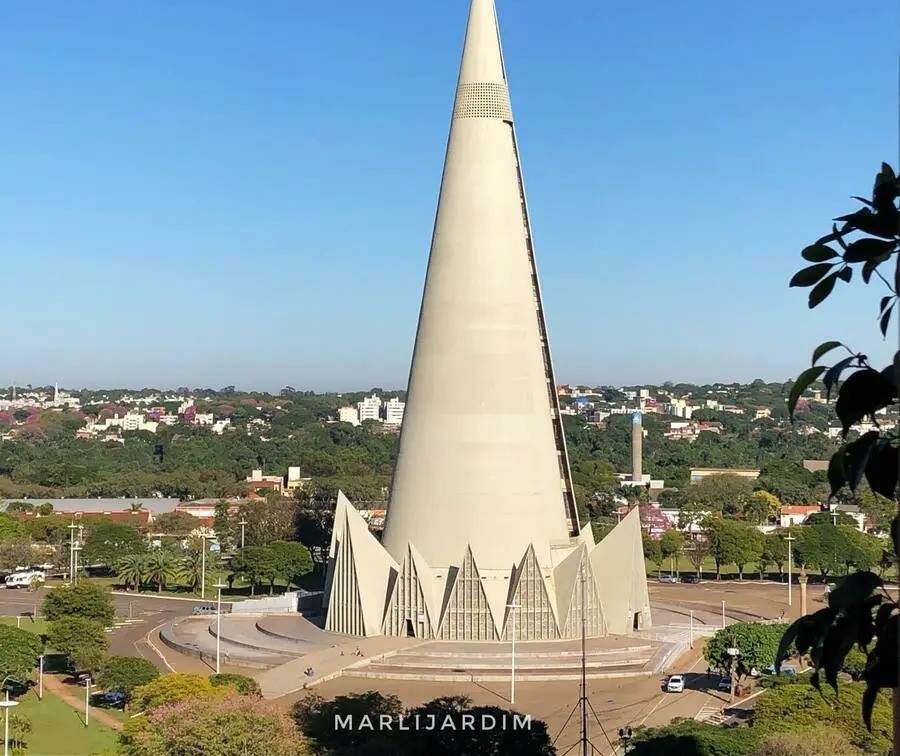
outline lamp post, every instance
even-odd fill
[[[70,550],[69,573],[69,581],[72,582],[74,573],[74,557],[75,535],[75,531],[78,526],[73,522],[68,527],[70,534]]]
[[[228,586],[220,582],[214,586],[217,590],[217,612],[216,641],[216,664],[215,668],[216,674],[220,674],[220,653],[221,631],[221,605],[222,589]]]
[[[89,699],[91,684],[91,679],[92,678],[88,677],[85,682],[85,727],[87,727],[89,723]]]
[[[7,690],[5,700],[0,701],[0,706],[4,707],[4,756],[9,756],[9,709],[19,704],[17,701],[11,701],[9,698],[9,693]]]
[[[693,649],[694,647],[694,626],[693,621],[694,619],[693,614],[693,610],[690,610],[690,648]]]
[[[80,545],[76,544],[73,549],[74,558],[73,562],[73,566],[72,581],[73,585],[77,585],[78,565],[78,555],[82,548]]]
[[[787,541],[788,547],[788,606],[792,607],[792,542],[796,540],[789,532],[784,540]]]
[[[243,517],[239,524],[241,528],[241,549],[244,550],[245,540],[245,528],[248,523]]]
[[[519,608],[518,604],[513,603],[505,605],[510,612],[511,634],[511,686],[510,703],[515,704],[515,653],[516,631],[515,610]]]
[[[42,653],[39,658],[39,685],[38,696],[41,701],[43,698],[43,668],[44,656]]]
[[[725,601],[723,599],[722,604],[722,628],[724,629],[726,626],[726,624]]]
[[[631,740],[633,736],[633,731],[631,727],[619,728],[618,734],[622,745],[624,755],[627,754]]]

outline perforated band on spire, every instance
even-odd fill
[[[512,114],[508,89],[505,84],[493,83],[464,83],[459,85],[452,118],[494,118],[512,122]]]

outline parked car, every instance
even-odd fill
[[[796,677],[798,669],[795,665],[782,664],[780,668],[780,672],[785,675],[793,677]],[[776,670],[774,664],[768,666],[763,670],[763,674],[770,675],[776,674]]]
[[[657,578],[660,583],[677,583],[679,582],[677,577],[673,575],[662,575]]]
[[[666,692],[684,692],[685,683],[683,675],[678,674],[670,676],[666,684]]]
[[[192,614],[200,616],[201,615],[216,615],[216,605],[212,604],[202,604],[200,605],[196,605],[193,607]]]
[[[695,584],[700,583],[700,576],[696,574],[690,574],[682,576],[682,582],[684,583]]]
[[[127,701],[127,695],[123,692],[119,690],[112,690],[101,693],[92,696],[94,705],[100,706],[120,708],[124,708]]]
[[[717,686],[718,691],[730,692],[732,683],[732,679],[729,675],[728,677],[723,677],[718,681]]]

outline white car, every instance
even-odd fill
[[[669,677],[666,686],[666,692],[683,692],[684,690],[685,683],[683,675],[673,675]]]

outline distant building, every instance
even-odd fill
[[[284,483],[283,477],[279,475],[263,475],[261,469],[255,469],[245,480],[253,490],[265,489],[280,493],[283,491]]]
[[[369,420],[373,420],[380,421],[382,402],[381,398],[374,394],[372,396],[366,397],[357,404],[358,415],[360,423]]]
[[[829,464],[829,460],[803,460],[803,468],[810,472],[827,471]]]
[[[692,483],[696,483],[707,477],[718,475],[734,475],[750,479],[757,479],[760,474],[760,469],[731,468],[690,468],[690,479]]]
[[[822,511],[820,506],[816,505],[799,505],[797,506],[782,506],[779,511],[779,523],[780,527],[785,528],[803,524],[810,515]]]
[[[384,405],[385,416],[384,420],[386,424],[396,425],[401,426],[405,410],[405,403],[398,398],[394,397],[387,401]]]
[[[346,406],[344,407],[340,407],[338,411],[338,418],[339,422],[349,423],[354,426],[360,426],[360,418],[358,409],[356,407]]]
[[[754,417],[755,420],[763,419],[771,417],[771,409],[762,407],[756,409]]]

